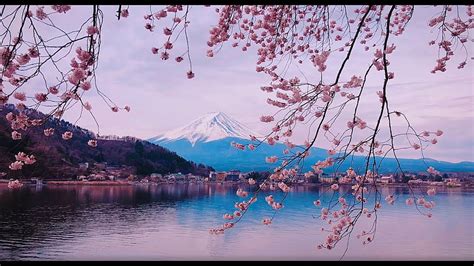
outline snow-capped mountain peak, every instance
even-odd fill
[[[195,142],[206,142],[231,137],[236,137],[246,139],[250,139],[250,135],[259,136],[247,127],[224,113],[220,112],[214,112],[205,115],[193,121],[189,124],[185,126],[169,131],[165,133],[149,139],[152,142],[162,142],[181,139],[188,139],[194,147]]]

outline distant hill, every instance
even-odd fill
[[[188,125],[182,127],[148,139],[152,143],[158,144],[175,152],[186,159],[212,166],[216,169],[222,171],[236,169],[243,171],[271,171],[279,164],[269,164],[264,161],[266,156],[281,155],[286,146],[280,142],[272,146],[263,142],[255,151],[245,150],[239,150],[231,146],[232,142],[247,144],[251,143],[249,135],[254,133],[244,125],[225,114],[219,112],[208,114],[195,120]],[[430,165],[441,172],[474,172],[474,162],[466,162],[454,163],[429,159],[399,159],[403,171],[418,172],[425,172]],[[343,171],[351,167],[358,171],[363,171],[365,164],[365,156],[355,156],[341,164],[340,169],[328,168],[324,172]],[[313,147],[310,156],[305,159],[306,163],[303,167],[304,172],[310,170],[310,166],[320,160],[324,160],[327,156],[327,150]],[[378,172],[383,173],[396,172],[398,164],[394,158],[384,158]],[[376,160],[380,163],[381,157]]]
[[[98,147],[94,148],[87,145],[88,140],[96,137],[94,133],[65,121],[52,118],[47,121],[45,125],[31,128],[21,132],[23,136],[22,140],[14,140],[10,137],[12,131],[8,122],[5,117],[7,113],[12,112],[17,115],[18,112],[12,104],[0,106],[0,172],[7,172],[7,178],[28,177],[59,178],[68,178],[77,176],[79,163],[87,162],[90,164],[104,162],[113,166],[133,166],[137,174],[143,174],[158,173],[163,174],[179,172],[207,175],[212,168],[200,164],[196,164],[183,158],[163,147],[132,137],[101,137],[98,141]],[[35,155],[37,162],[32,165],[25,165],[21,171],[11,171],[7,166],[15,159],[14,155],[20,151]],[[35,118],[45,118],[43,113],[28,109],[28,116]],[[55,135],[48,137],[43,136],[43,130],[51,127],[55,129]],[[73,132],[73,138],[67,141],[63,140],[60,136],[66,131]]]

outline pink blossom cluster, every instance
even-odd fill
[[[88,144],[89,146],[94,148],[97,147],[97,140],[92,139],[88,141]]]
[[[275,163],[278,159],[278,157],[276,156],[269,156],[271,157],[266,157],[266,159],[265,159],[267,163]]]
[[[223,217],[224,219],[229,220],[235,219],[236,217],[240,217],[244,215],[244,213],[248,210],[249,206],[257,201],[257,197],[253,197],[248,200],[249,201],[236,202],[234,206],[237,210],[232,214],[224,214]],[[238,221],[234,222],[230,222],[224,223],[221,227],[215,228],[210,229],[209,232],[212,234],[222,234],[228,229],[232,228]],[[240,193],[238,189],[239,195]],[[242,191],[244,190],[239,190]]]
[[[90,90],[90,83],[86,79],[90,74],[89,67],[93,65],[94,61],[92,54],[84,50],[80,46],[76,50],[76,57],[72,59],[70,65],[72,67],[71,74],[69,74],[68,79],[70,83],[76,86],[79,86],[85,90]],[[79,60],[79,62],[76,61],[76,58]]]
[[[240,197],[244,197],[244,198],[248,196],[248,192],[243,190],[244,189],[239,188],[236,192],[236,195]]]
[[[15,157],[16,161],[10,164],[9,167],[12,170],[21,170],[25,164],[28,165],[34,164],[36,161],[36,159],[34,155],[27,155],[23,152],[19,152],[19,153],[15,155]]]
[[[436,170],[432,167],[430,167],[432,166],[428,167],[427,172],[433,175],[440,175],[440,172]]]
[[[67,13],[71,8],[71,6],[69,5],[54,5],[53,4],[52,9],[58,12],[59,13]]]
[[[22,187],[23,186],[23,182],[22,184],[18,179],[10,181],[8,183],[8,188],[11,189],[17,189]]]
[[[236,148],[241,150],[245,150],[245,145],[235,142],[231,142],[231,146],[235,147]]]

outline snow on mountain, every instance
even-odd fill
[[[172,141],[182,139],[187,139],[193,146],[197,142],[207,142],[221,139],[229,137],[234,137],[246,139],[250,139],[250,135],[257,136],[259,135],[244,125],[227,115],[221,112],[214,112],[203,116],[193,121],[189,124],[149,139],[149,141],[155,143]]]

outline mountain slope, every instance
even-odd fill
[[[27,132],[21,132],[23,136],[21,141],[14,141],[11,137],[11,129],[5,115],[10,112],[17,113],[13,105],[0,106],[0,172],[6,172],[8,177],[29,177],[33,176],[47,178],[67,178],[76,176],[78,171],[78,164],[86,162],[90,163],[105,162],[113,166],[132,166],[138,174],[162,173],[161,174],[178,172],[187,173],[193,173],[207,175],[210,169],[204,166],[188,161],[164,148],[132,137],[104,139],[98,139],[98,147],[94,148],[88,146],[87,141],[95,137],[93,133],[62,120],[52,119],[48,120],[44,126],[34,127]],[[15,172],[8,169],[8,165],[15,159],[14,155],[20,151],[35,155],[37,162],[32,165],[27,165],[20,171]],[[50,137],[43,136],[43,129],[50,127],[55,128],[55,134]],[[44,114],[32,110],[27,110],[31,118],[45,118]],[[73,138],[67,141],[61,139],[61,134],[66,131],[73,132]]]
[[[150,139],[148,141],[158,144],[171,150],[189,160],[213,166],[216,170],[223,171],[238,169],[242,171],[272,171],[278,164],[269,164],[264,161],[266,157],[275,155],[279,156],[286,147],[284,144],[277,143],[273,146],[263,143],[254,151],[247,150],[242,151],[231,146],[231,142],[237,142],[243,144],[247,144],[251,143],[248,137],[237,136],[230,134],[222,134],[217,137],[208,132],[225,132],[226,128],[218,129],[225,123],[219,123],[211,124],[206,121],[212,121],[208,115],[204,118],[200,118],[192,122],[191,124]],[[442,172],[474,172],[474,162],[468,162],[454,163],[425,159],[400,159],[400,163],[404,171],[423,172],[430,166]],[[354,156],[351,160],[347,160],[341,165],[339,169],[333,168],[326,169],[325,172],[340,171],[344,171],[351,166],[357,171],[363,171],[365,164],[365,157],[361,156]],[[303,167],[304,171],[310,170],[310,166],[316,162],[324,160],[327,156],[327,150],[319,148],[311,148],[310,156],[306,158]],[[383,173],[388,172],[396,172],[398,165],[396,160],[392,158],[377,158],[377,162],[381,164],[379,172]],[[229,120],[234,121],[243,128],[247,128],[231,118]],[[212,129],[205,129],[206,125],[212,127]],[[229,117],[221,113],[219,116]],[[250,130],[245,133],[252,134]],[[193,131],[194,127],[199,130]],[[194,139],[193,136],[200,136]]]
[[[233,137],[249,139],[250,135],[257,135],[252,130],[232,118],[221,112],[216,112],[214,113],[210,113],[195,120],[187,125],[149,139],[150,142],[155,143],[162,143],[167,141],[184,140],[188,140],[193,146],[198,142],[207,142],[221,139],[229,137]]]

